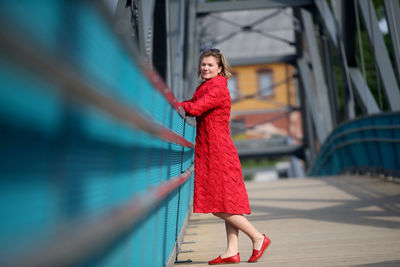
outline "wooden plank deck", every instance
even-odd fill
[[[351,176],[343,177],[337,177],[313,179],[309,178],[281,180],[266,182],[251,182],[246,184],[253,214],[247,217],[260,231],[267,234],[272,240],[271,245],[259,262],[250,264],[247,260],[251,253],[251,241],[241,232],[239,238],[239,249],[242,262],[234,266],[308,266],[355,266],[359,267],[384,266],[400,266],[400,185],[377,178]],[[191,260],[193,262],[174,264],[178,267],[191,266],[208,266],[207,261],[218,256],[226,247],[226,238],[224,224],[221,220],[211,215],[202,215],[192,214],[184,239],[188,243],[182,245],[181,250],[194,250],[194,252],[181,253],[177,256],[179,261]]]

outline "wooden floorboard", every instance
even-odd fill
[[[273,242],[259,262],[250,264],[246,262],[251,253],[252,244],[245,234],[240,233],[239,240],[239,247],[241,258],[241,263],[234,266],[319,266],[355,266],[359,267],[384,266],[400,266],[400,185],[392,182],[386,182],[379,178],[352,176],[341,177],[292,179],[263,182],[251,182],[246,184],[253,213],[247,217],[259,230],[268,235]],[[178,261],[184,261],[189,259],[193,262],[174,264],[178,267],[191,266],[208,266],[207,261],[216,257],[224,251],[226,244],[226,238],[224,224],[221,220],[211,215],[203,215],[193,214],[190,219],[184,240],[187,244],[181,245],[181,250],[195,250],[191,252],[183,252],[178,255]]]

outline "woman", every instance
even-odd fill
[[[243,180],[239,158],[230,136],[229,123],[231,100],[227,86],[227,78],[231,77],[230,68],[223,54],[217,49],[209,49],[200,54],[198,75],[202,78],[202,82],[197,88],[192,99],[182,102],[181,106],[189,116],[196,116],[197,126],[197,132],[195,150],[195,180],[193,210],[196,213],[210,213],[224,220],[227,234],[227,247],[224,253],[209,262],[209,264],[238,263],[240,259],[238,248],[238,238],[239,230],[243,231],[253,241],[253,253],[248,262],[255,262],[262,256],[270,241],[267,237],[259,232],[243,215],[251,213],[247,194]]]

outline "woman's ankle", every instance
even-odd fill
[[[237,255],[238,253],[238,249],[227,249],[222,255],[221,253],[221,258],[225,258]]]
[[[264,240],[264,235],[262,234],[261,233],[259,237],[258,235],[255,239],[251,240],[253,241],[253,249],[259,250],[261,247]]]

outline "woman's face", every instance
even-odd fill
[[[201,76],[203,80],[209,80],[215,77],[220,73],[222,69],[217,63],[217,59],[213,56],[206,56],[208,57],[203,57],[203,58],[200,63],[200,66]]]

